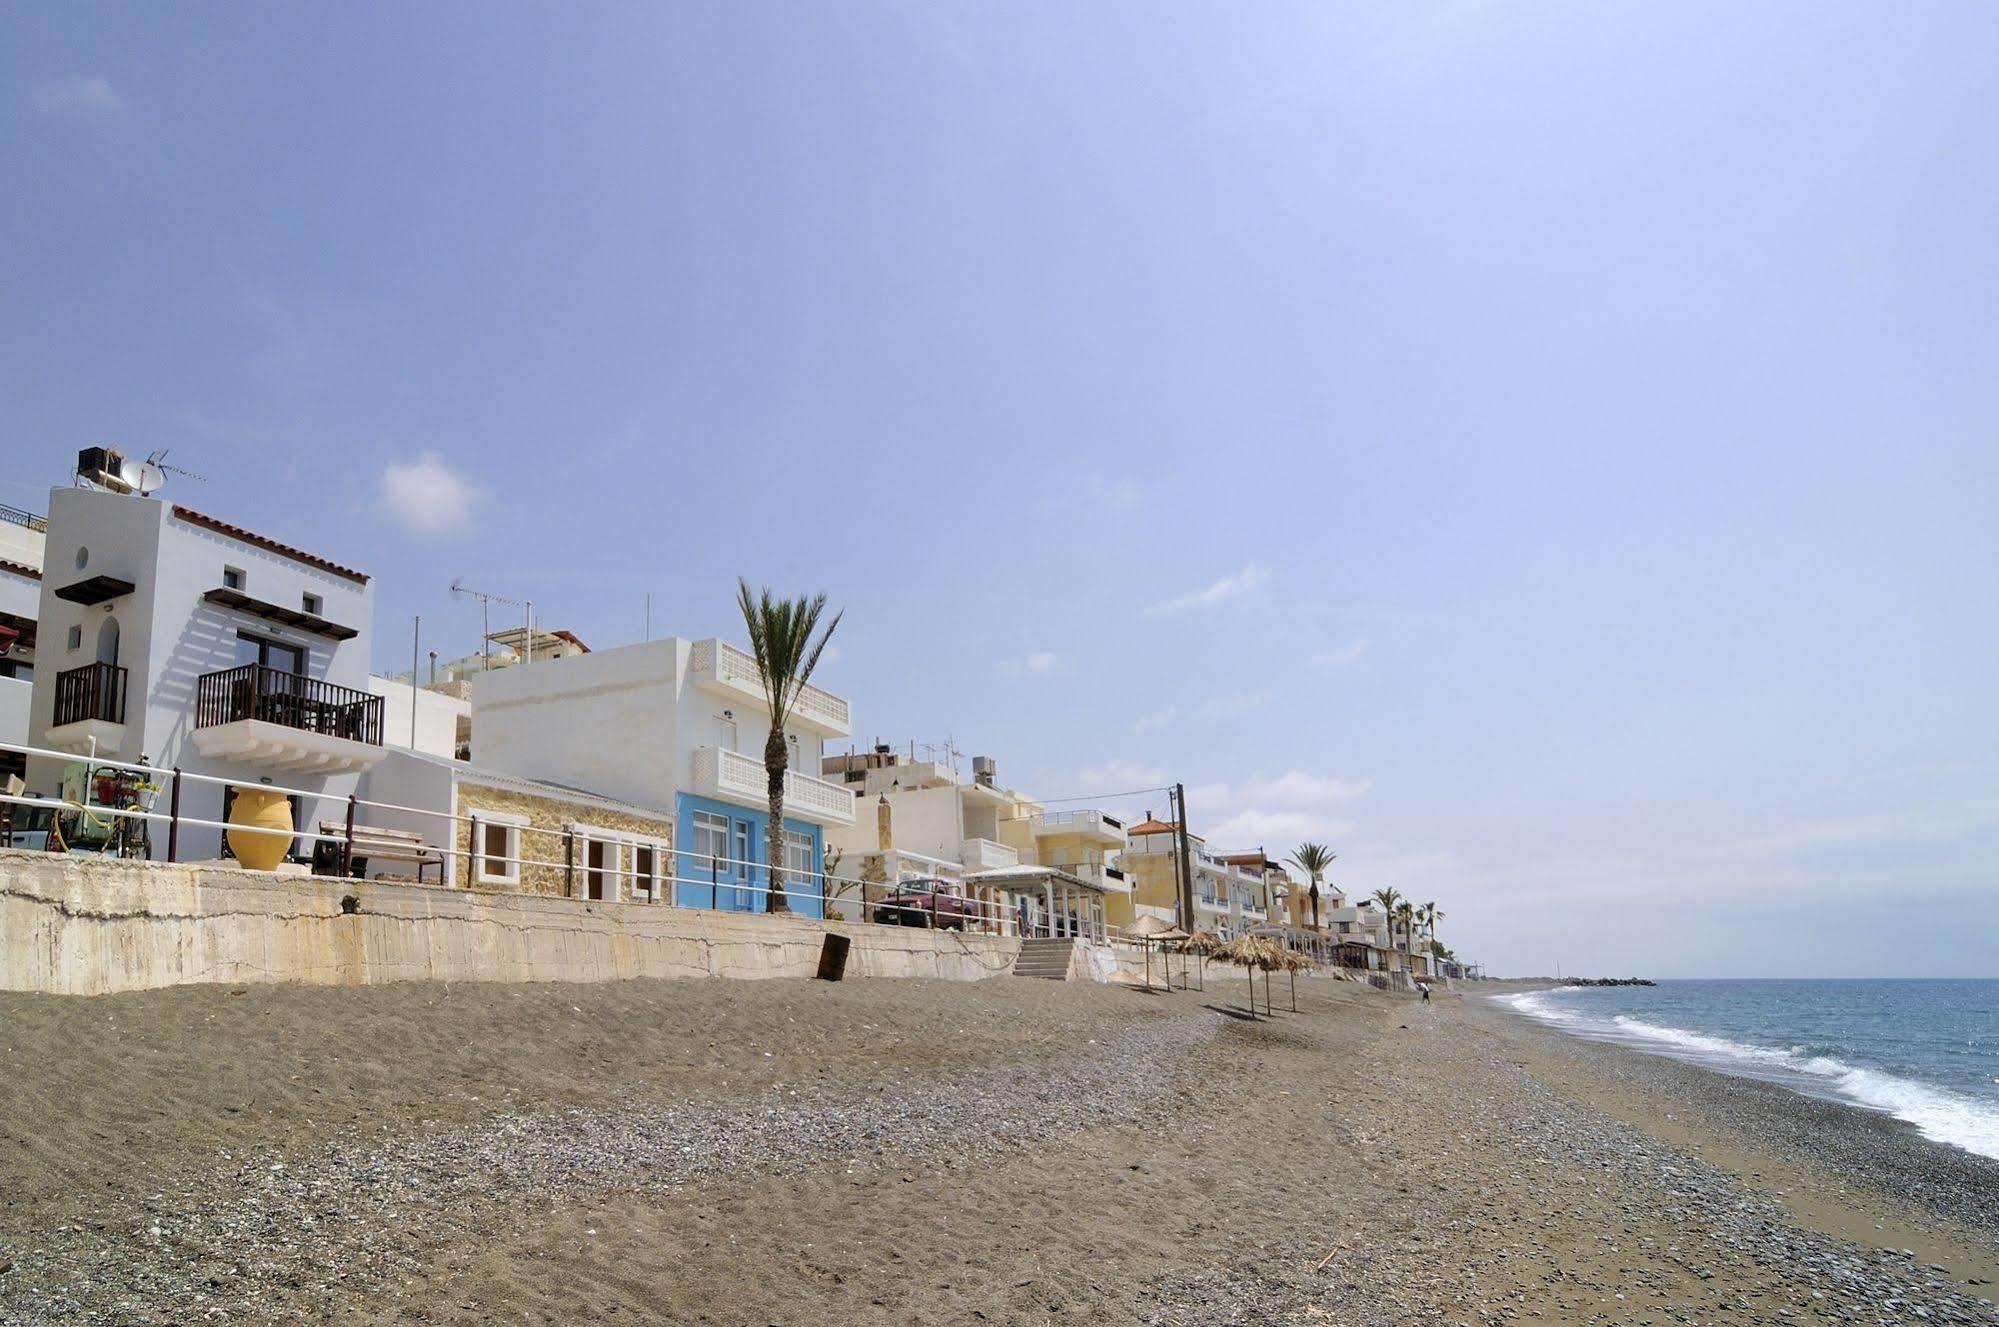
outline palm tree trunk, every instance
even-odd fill
[[[1310,883],[1310,896],[1312,920],[1312,930],[1317,931],[1320,925],[1320,911],[1319,906],[1320,894],[1318,880],[1314,877]]]
[[[784,784],[788,761],[788,748],[781,728],[774,724],[766,742],[765,759],[770,820],[767,836],[767,911],[773,914],[789,912],[781,872],[784,861]]]

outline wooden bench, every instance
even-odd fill
[[[419,833],[357,824],[353,829],[352,856],[356,863],[383,860],[409,862],[416,864],[417,880],[421,884],[425,866],[435,864],[443,881],[443,853],[425,844]],[[344,849],[347,827],[343,821],[320,821],[319,832],[323,837],[317,846],[332,851],[332,873],[337,874],[340,855]]]

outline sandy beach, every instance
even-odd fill
[[[1552,1032],[1476,997],[1417,1001],[1308,977],[1293,1015],[1280,978],[1274,1020],[1244,1018],[1242,977],[1216,970],[1203,991],[1164,993],[1042,982],[635,982],[597,986],[391,986],[363,989],[199,988],[90,999],[0,997],[0,1322],[712,1323],[1594,1323],[1999,1322],[1999,1165],[1933,1145],[1891,1119]]]

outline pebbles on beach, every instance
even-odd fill
[[[978,990],[886,982],[840,993],[755,985],[438,996],[445,1029],[479,1024],[481,1001],[506,1000],[507,1020],[586,1028],[609,1007],[677,1028],[648,1052],[676,1057],[641,1083],[579,1104],[462,1101],[443,1121],[423,1113],[448,1037],[408,1062],[368,1068],[367,1090],[408,1105],[280,1149],[239,1131],[222,1154],[187,1152],[100,1203],[40,1201],[41,1222],[0,1196],[0,1323],[625,1321],[883,1323],[1403,1324],[1999,1324],[1979,1289],[1900,1249],[1868,1249],[1799,1228],[1771,1195],[1561,1089],[1503,1025],[1448,997],[1428,1004],[1305,980],[1301,1014],[1251,1023],[1211,996],[998,982]],[[245,1010],[277,1037],[372,995],[324,991]],[[1981,1171],[1931,1170],[1938,1220],[1997,1191]],[[1591,1047],[1576,1072],[1635,1091],[1651,1071],[1617,1048]],[[1921,1166],[1934,1148],[1904,1132],[1890,1177]],[[963,1031],[972,1017],[1002,1021],[1013,1034],[974,1044]],[[329,1090],[303,1069],[298,1104]]]

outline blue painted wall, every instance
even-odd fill
[[[760,891],[768,884],[767,853],[768,812],[683,792],[676,795],[676,856],[674,901],[680,906],[738,911],[764,911],[765,895]],[[735,862],[721,864],[711,888],[709,862],[694,851],[694,812],[705,811],[728,817],[731,825],[730,857],[739,856],[735,844],[738,825],[748,825],[748,869]],[[785,828],[811,839],[813,872],[824,871],[823,830],[812,824],[787,818]],[[794,915],[816,918],[824,917],[823,901],[817,894],[818,883],[814,880],[810,897],[799,892],[796,884],[787,898]]]

